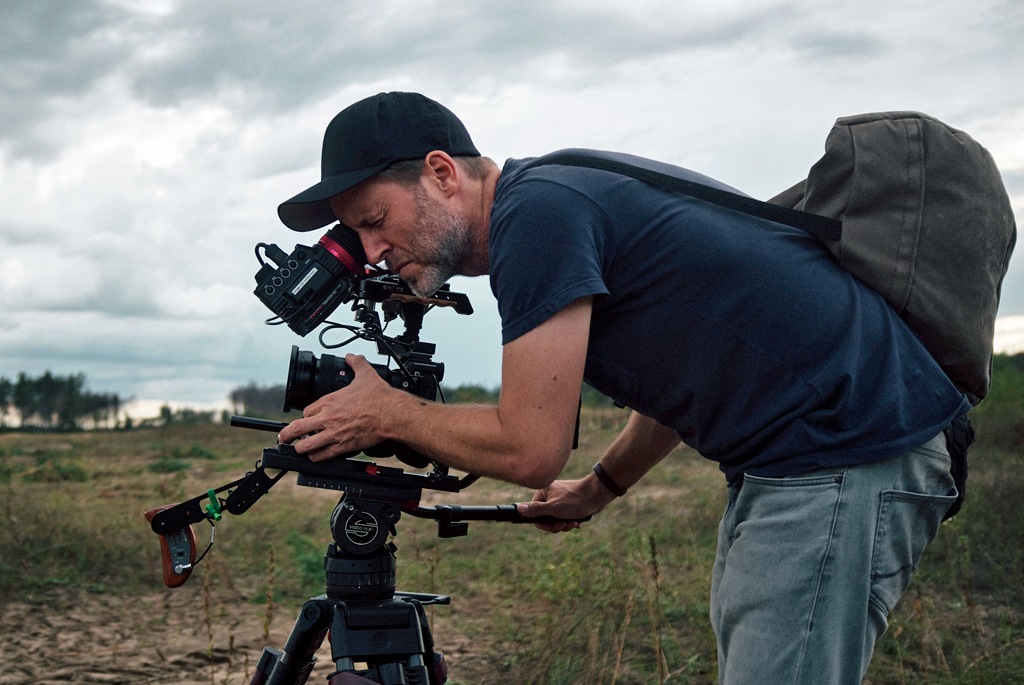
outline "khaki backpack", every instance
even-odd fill
[[[824,156],[810,168],[808,178],[768,201],[774,204],[840,220],[843,226],[841,240],[822,240],[844,268],[879,292],[909,325],[958,388],[977,406],[990,390],[994,327],[1001,287],[1016,240],[1015,222],[1010,202],[997,167],[988,151],[966,134],[926,115],[913,112],[886,112],[839,118],[827,136]]]

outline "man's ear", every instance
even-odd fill
[[[447,196],[453,196],[458,188],[460,181],[459,169],[453,158],[444,151],[436,150],[427,154],[425,161],[425,170],[428,184],[432,183]]]

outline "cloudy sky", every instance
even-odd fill
[[[499,161],[565,147],[613,148],[698,169],[764,199],[800,180],[819,155],[834,118],[867,110],[923,110],[971,133],[990,149],[1004,175],[1018,218],[1024,214],[1024,5],[1017,0],[813,0],[710,1],[576,0],[477,2],[466,0],[299,0],[1,0],[0,11],[0,376],[85,373],[89,389],[139,399],[203,405],[219,402],[240,385],[283,383],[291,344],[322,353],[316,339],[262,324],[269,313],[254,296],[255,242],[276,242],[287,251],[318,236],[290,232],[277,221],[276,204],[319,179],[319,150],[325,125],[338,110],[363,97],[385,90],[417,90],[445,103],[463,118],[481,151]],[[456,279],[453,287],[469,294],[478,312],[469,318],[444,310],[428,315],[422,338],[436,343],[450,383],[498,384],[500,344],[496,311],[485,279]],[[1024,256],[1017,255],[1004,287],[1002,316],[1024,317]],[[1024,330],[1023,319],[1006,318],[1000,331]],[[347,306],[333,318],[350,322]]]

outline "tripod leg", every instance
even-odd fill
[[[414,602],[419,620],[425,648],[426,664],[429,675],[429,685],[444,685],[447,681],[447,664],[442,653],[434,650],[435,646],[426,611],[421,603]]]
[[[321,645],[329,627],[331,614],[331,602],[324,595],[307,601],[303,606],[283,650],[265,648],[261,656],[256,672],[249,685],[303,685],[308,679],[316,660],[315,654]]]

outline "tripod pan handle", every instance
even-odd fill
[[[410,512],[414,515],[446,522],[475,521],[489,521],[506,522],[516,524],[546,524],[570,521],[582,523],[591,519],[589,515],[580,519],[563,519],[551,516],[525,517],[518,512],[517,504],[504,505],[464,506],[443,504],[432,507],[420,507],[418,511]]]

